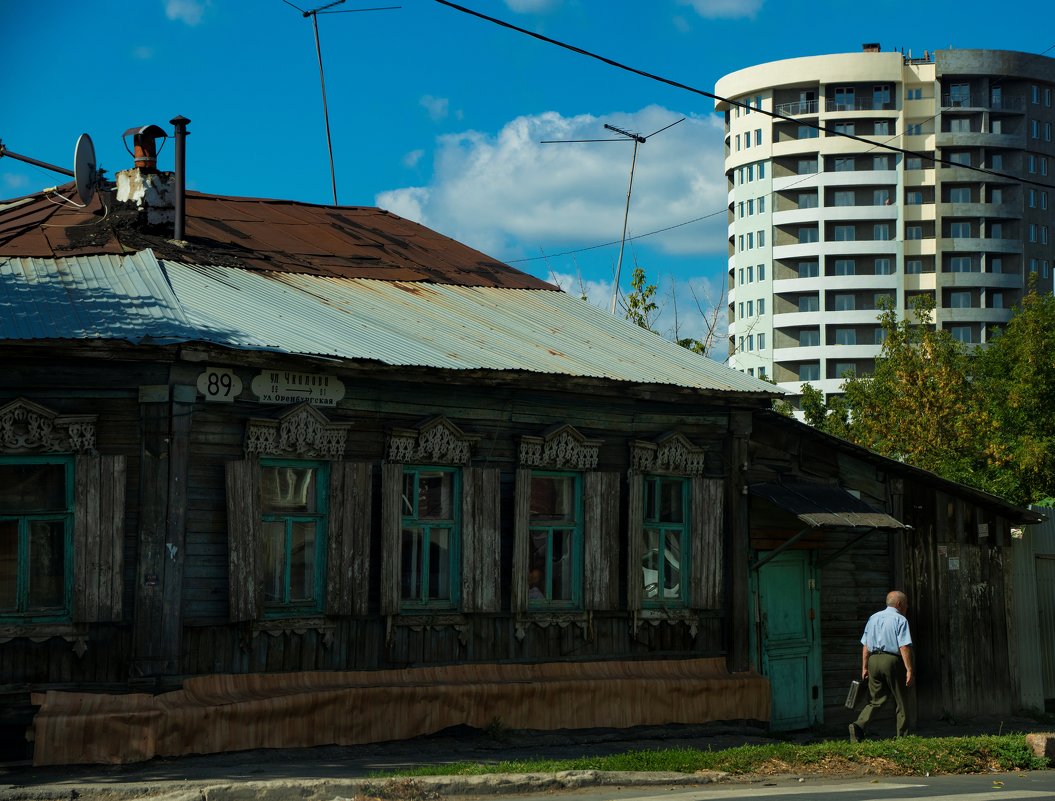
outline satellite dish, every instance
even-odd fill
[[[75,147],[74,162],[74,178],[77,192],[82,202],[86,205],[90,203],[93,198],[98,182],[98,172],[96,166],[96,157],[93,143],[88,133],[82,133],[78,139]]]

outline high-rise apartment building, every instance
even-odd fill
[[[769,378],[796,394],[807,381],[826,392],[838,392],[844,373],[869,374],[883,339],[876,315],[886,300],[904,315],[917,294],[933,297],[937,324],[965,343],[985,343],[1008,318],[1034,275],[1041,291],[1051,291],[1055,228],[1054,58],[1008,51],[941,50],[916,58],[865,44],[862,52],[790,59],[748,68],[725,76],[716,84],[717,110],[725,112],[725,163],[729,195],[729,363],[744,372]]]

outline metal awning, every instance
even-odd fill
[[[910,528],[885,512],[877,511],[868,504],[839,487],[806,482],[791,482],[787,483],[765,483],[749,485],[750,495],[763,499],[792,514],[811,528],[835,528],[904,529]]]
[[[787,483],[761,483],[748,486],[751,496],[763,499],[795,516],[807,526],[776,549],[752,564],[752,569],[758,569],[795,544],[812,529],[851,530],[857,534],[837,552],[828,555],[819,563],[822,567],[838,558],[878,530],[907,530],[911,528],[884,512],[877,511],[868,504],[839,487],[799,481]]]

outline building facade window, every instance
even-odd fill
[[[765,280],[766,272],[765,267],[766,269],[766,264],[759,264],[757,267],[757,272],[758,280],[761,281]]]
[[[295,460],[269,460],[261,460],[261,531],[263,543],[264,600],[265,614],[273,616],[316,614],[322,611],[326,547],[328,470],[326,463]]]
[[[583,523],[581,475],[576,472],[533,471],[531,475],[530,496],[528,594],[529,608],[535,606],[580,607],[582,598],[582,555]]]
[[[854,259],[836,259],[834,266],[834,274],[837,276],[851,276],[856,274],[856,265]]]
[[[401,595],[404,608],[440,606],[453,608],[457,606],[460,583],[459,569],[461,474],[459,468],[405,465],[403,470],[402,521]]]
[[[834,241],[854,241],[856,238],[856,229],[854,225],[834,225]]]
[[[892,275],[894,272],[894,265],[892,259],[888,258],[876,258],[874,264],[874,271],[876,275]]]
[[[798,368],[798,377],[799,381],[815,381],[819,380],[819,365],[817,362],[800,364]]]
[[[812,328],[810,329],[802,329],[799,333],[799,337],[798,339],[800,347],[809,347],[818,346],[820,341],[820,336],[819,329]]]
[[[908,259],[905,263],[905,270],[906,274],[920,274],[923,272],[922,265],[922,260],[918,259]]]
[[[681,607],[686,605],[687,569],[690,560],[689,547],[689,479],[678,476],[645,476],[643,480],[644,488],[643,517],[643,553],[641,565],[643,601],[645,606],[674,606]]]
[[[73,472],[73,456],[27,456],[0,456],[0,618],[43,621],[68,619],[72,606],[73,524],[74,519]]]
[[[818,229],[815,225],[810,227],[802,227],[798,229],[799,243],[814,243],[818,241]]]
[[[798,308],[799,312],[815,312],[819,311],[819,299],[817,295],[803,295],[798,297]]]
[[[923,229],[921,225],[906,225],[905,232],[905,240],[922,240],[923,236]]]

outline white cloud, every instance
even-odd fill
[[[149,60],[153,58],[154,54],[153,48],[147,45],[141,45],[134,47],[131,53],[132,57],[137,60]]]
[[[411,168],[416,167],[425,154],[424,149],[415,149],[405,154],[402,159],[402,162],[405,167]]]
[[[683,34],[691,32],[692,29],[690,24],[683,15],[675,15],[672,19],[673,26],[678,32]]]
[[[21,190],[28,186],[29,182],[25,175],[6,173],[1,176],[5,190]]]
[[[541,140],[607,138],[604,122],[646,135],[677,120],[681,115],[655,105],[632,114],[562,116],[554,112],[515,118],[494,135],[471,130],[439,137],[432,178],[427,185],[394,189],[378,194],[376,203],[500,258],[534,255],[569,246],[588,246],[617,240],[621,232],[633,146],[631,141],[567,144],[540,144]],[[709,116],[701,118],[692,117],[639,145],[628,228],[631,237],[710,215],[710,219],[648,238],[649,245],[669,254],[723,253],[726,247],[727,193],[724,176],[722,120]]]
[[[420,98],[419,103],[428,113],[430,118],[435,121],[441,120],[447,117],[449,113],[449,100],[446,98],[440,98],[429,95],[426,95]]]
[[[764,0],[678,0],[679,4],[691,6],[700,16],[710,19],[717,18],[732,18],[743,17],[754,18],[763,5]]]
[[[559,5],[562,0],[504,0],[507,7],[514,12],[519,13],[544,13]]]
[[[165,0],[165,12],[168,20],[179,21],[192,26],[198,25],[202,20],[206,7],[210,4],[210,0]]]

